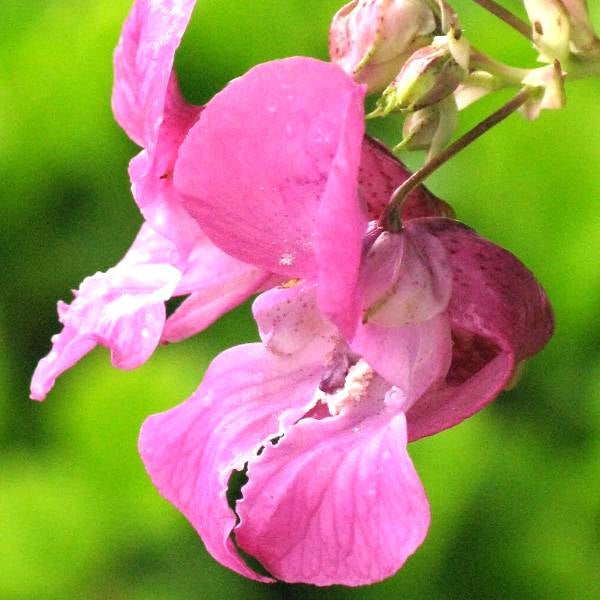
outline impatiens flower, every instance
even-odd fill
[[[552,316],[544,293],[529,271],[514,257],[455,220],[450,207],[421,188],[410,194],[398,212],[399,231],[385,231],[377,224],[395,189],[408,177],[405,168],[364,133],[364,87],[336,64],[300,57],[262,63],[234,81],[202,108],[188,105],[179,94],[172,60],[195,3],[188,0],[137,0],[127,21],[115,56],[114,110],[119,123],[144,150],[130,163],[131,189],[146,221],[132,247],[118,266],[84,280],[71,305],[58,305],[64,328],[35,372],[31,396],[42,399],[58,375],[99,343],[110,348],[114,365],[129,369],[145,361],[160,341],[175,341],[195,333],[255,292],[264,291],[252,307],[263,343],[234,347],[214,359],[194,397],[174,409],[147,419],[140,436],[140,453],[157,488],[187,516],[216,560],[247,577],[270,582],[247,565],[237,548],[259,560],[272,577],[290,582],[361,585],[392,575],[424,540],[430,520],[427,499],[406,450],[407,442],[452,427],[486,405],[509,383],[519,363],[544,347],[552,331]],[[168,320],[164,301],[175,295],[190,295]],[[241,471],[248,478],[236,500],[232,476]]]
[[[192,398],[176,408],[146,420],[140,438],[140,451],[150,475],[162,494],[184,512],[203,538],[209,552],[223,564],[248,577],[268,582],[245,564],[235,549],[232,532],[239,547],[259,560],[274,577],[289,582],[359,585],[382,579],[394,573],[423,540],[430,520],[426,497],[406,451],[406,422],[400,406],[386,400],[392,387],[350,351],[331,324],[324,320],[316,305],[314,285],[301,285],[288,289],[274,290],[256,300],[255,312],[266,343],[235,347],[219,356],[209,368],[204,381]],[[245,469],[250,482],[242,488],[243,498],[232,511],[227,502],[228,483],[233,471]]]
[[[406,222],[407,239],[387,240],[387,233],[380,236],[382,246],[397,244],[406,248],[386,255],[398,271],[404,271],[401,284],[393,274],[384,290],[389,264],[371,246],[362,265],[369,274],[374,261],[381,261],[382,277],[361,277],[366,305],[382,291],[397,310],[381,316],[381,324],[359,323],[350,341],[319,310],[316,286],[307,282],[266,292],[254,302],[254,311],[263,343],[232,348],[215,359],[195,395],[178,407],[148,419],[142,429],[139,448],[146,467],[158,490],[187,516],[216,560],[245,576],[266,581],[243,561],[235,546],[258,560],[274,578],[289,582],[360,585],[376,582],[394,573],[423,541],[430,520],[426,497],[406,451],[406,442],[454,425],[488,403],[510,380],[517,363],[543,347],[552,330],[552,318],[543,292],[530,273],[510,254],[486,241],[456,221],[436,216]],[[248,479],[235,506],[229,506],[231,477],[235,471],[244,471]]]
[[[194,126],[202,112],[202,108],[187,104],[181,96],[173,69],[174,55],[196,2],[187,0],[157,2],[136,0],[125,23],[115,55],[115,76],[113,103],[115,117],[132,139],[145,148],[132,161],[130,167],[133,194],[146,221],[126,257],[114,268],[86,279],[76,293],[76,300],[70,305],[59,303],[59,317],[65,328],[53,338],[53,346],[48,356],[41,361],[33,377],[31,397],[40,400],[45,397],[57,377],[98,344],[110,348],[114,365],[120,368],[135,368],[149,358],[159,341],[178,341],[202,330],[223,314],[257,292],[279,282],[288,275],[289,267],[300,259],[281,250],[274,263],[242,262],[246,255],[217,248],[186,210],[180,191],[173,185],[173,174],[182,144],[192,129],[194,142],[199,138]],[[402,166],[392,161],[378,144],[366,139],[361,151],[362,131],[361,88],[345,78],[336,66],[316,62],[320,70],[303,70],[304,59],[298,59],[289,66],[295,66],[299,80],[293,84],[298,92],[313,88],[317,77],[333,75],[332,98],[339,99],[333,89],[346,89],[354,99],[352,106],[354,162],[351,167],[356,186],[356,165],[363,160],[358,176],[360,191],[379,211],[391,193],[409,174]],[[189,296],[166,321],[164,303],[170,296]],[[329,152],[333,144],[342,143],[324,121],[323,152]],[[354,263],[358,256],[362,227],[347,223],[348,235],[354,238]],[[326,219],[334,214],[335,192],[327,194],[332,206],[323,205],[319,222],[326,231]],[[222,158],[228,166],[224,173],[236,168],[236,162],[242,154],[238,151]],[[208,159],[218,152],[219,145],[211,140],[204,150]],[[314,177],[322,177],[330,168],[325,155]],[[278,126],[290,128],[268,110],[274,132]],[[295,176],[310,178],[308,169],[298,162]],[[342,135],[337,115],[333,110],[329,118]],[[231,121],[235,122],[235,107],[226,107]],[[315,190],[320,190],[321,183],[315,179],[311,184]],[[263,92],[255,87],[256,100],[263,98]],[[314,148],[306,148],[306,155],[310,162]],[[264,133],[257,128],[252,133],[264,139]],[[184,157],[195,171],[194,159]],[[289,212],[290,223],[300,217]],[[209,111],[215,112],[214,101],[209,104]],[[305,239],[306,249],[312,244],[312,239]],[[426,198],[426,194],[420,190],[416,197]],[[271,188],[264,193],[278,194]]]
[[[486,405],[510,382],[519,363],[541,349],[552,333],[552,315],[543,291],[520,261],[449,217],[449,207],[431,196],[409,199],[402,208],[400,232],[385,232],[368,222],[379,217],[385,205],[379,196],[393,167],[393,158],[381,154],[371,196],[367,184],[359,186],[359,176],[376,144],[363,145],[361,91],[333,65],[299,58],[262,64],[229,85],[209,103],[181,146],[173,178],[190,214],[217,246],[236,258],[277,274],[288,283],[259,297],[253,306],[263,344],[242,345],[218,356],[193,398],[174,409],[148,419],[141,432],[140,451],[156,487],[188,517],[216,559],[239,573],[265,581],[240,558],[236,547],[257,558],[274,577],[290,582],[359,585],[374,582],[393,573],[420,544],[428,527],[428,506],[405,449],[406,442],[452,427]],[[234,471],[245,471],[248,480],[234,509],[229,484]],[[360,161],[357,149],[369,148]]]

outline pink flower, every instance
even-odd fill
[[[129,165],[133,194],[145,220],[135,241],[123,260],[105,273],[98,273],[84,280],[71,305],[59,303],[59,317],[65,328],[54,337],[51,352],[38,364],[31,386],[31,397],[42,401],[52,387],[56,378],[99,343],[111,349],[113,366],[133,369],[146,361],[160,341],[178,341],[202,330],[223,314],[253,294],[281,280],[289,269],[281,267],[295,258],[281,253],[273,270],[269,261],[260,268],[237,259],[240,253],[231,254],[214,245],[185,208],[180,192],[173,184],[173,173],[182,145],[202,112],[201,107],[189,105],[182,99],[173,69],[173,58],[196,2],[190,0],[164,1],[136,0],[126,21],[115,54],[115,77],[113,107],[116,119],[131,138],[144,148]],[[391,160],[378,145],[367,140],[362,151],[363,165],[359,174],[360,194],[368,194],[374,210],[379,210],[393,189],[408,176],[404,168]],[[171,296],[189,296],[167,320],[163,303]],[[362,93],[359,87],[342,79],[341,70],[335,80],[359,98]],[[224,158],[227,172],[235,167],[237,153]],[[314,75],[308,74],[297,87],[315,85]],[[211,142],[205,150],[209,159],[219,146]],[[359,103],[355,102],[354,120],[362,119]],[[333,66],[320,63],[327,75],[337,69]],[[362,124],[358,125],[354,140],[362,138]],[[186,157],[190,169],[194,170],[194,158]],[[416,198],[428,198],[424,192],[419,191]],[[359,230],[350,233],[359,241]],[[235,107],[231,107],[231,119],[235,119]],[[360,160],[358,148],[354,161]]]
[[[552,320],[544,294],[529,272],[514,257],[453,220],[436,217],[407,221],[405,231],[390,243],[403,246],[401,253],[389,252],[390,261],[403,271],[401,284],[389,273],[386,258],[373,251],[381,237],[365,252],[359,287],[363,292],[361,306],[371,306],[371,295],[380,293],[386,280],[394,285],[388,300],[398,309],[402,300],[420,299],[416,307],[373,314],[373,322],[358,323],[350,341],[319,309],[317,285],[307,281],[288,288],[274,289],[258,297],[253,308],[263,343],[230,348],[214,360],[194,396],[172,410],[148,418],[141,431],[139,449],[147,469],[158,490],[188,517],[215,558],[238,573],[257,580],[269,581],[249,568],[236,551],[236,546],[259,560],[273,577],[288,582],[357,585],[373,583],[393,574],[424,540],[430,520],[426,497],[406,450],[407,442],[454,425],[491,401],[508,383],[518,362],[541,348],[551,334]],[[248,480],[234,509],[228,504],[229,480],[235,471],[245,471]],[[370,271],[380,260],[381,278]]]
[[[396,571],[423,540],[430,520],[425,496],[406,452],[406,442],[455,425],[486,405],[509,383],[519,362],[541,349],[552,332],[552,316],[543,290],[520,261],[448,216],[448,206],[423,193],[405,204],[401,233],[369,230],[369,220],[378,217],[385,204],[358,177],[377,145],[368,142],[363,157],[362,91],[334,66],[299,57],[260,65],[230,84],[208,104],[179,150],[173,178],[187,209],[210,238],[228,254],[291,281],[260,296],[253,306],[263,343],[236,347],[216,357],[197,392],[179,407],[147,419],[140,436],[140,452],[151,477],[160,492],[187,516],[216,560],[243,575],[265,581],[240,558],[231,535],[241,549],[257,558],[274,577],[290,582],[359,585],[378,581]],[[228,506],[227,493],[232,472],[246,469],[248,481],[234,510]],[[378,153],[378,170],[368,170],[375,191],[386,186],[394,160]]]
[[[490,374],[476,401],[467,399],[461,407],[440,406],[437,414],[445,415],[435,427],[423,423],[424,432],[431,433],[455,424],[488,402],[507,384],[519,360],[540,350],[551,334],[552,320],[546,297],[534,278],[514,257],[448,217],[448,206],[424,192],[410,198],[403,207],[404,232],[380,236],[363,258],[363,249],[370,220],[379,218],[402,168],[372,142],[363,143],[362,90],[334,65],[299,57],[262,64],[234,81],[212,99],[181,145],[174,173],[175,185],[184,198],[186,207],[214,243],[231,256],[287,279],[303,279],[315,282],[318,307],[351,345],[360,343],[359,352],[370,364],[376,362],[368,349],[385,347],[373,341],[410,321],[381,321],[387,303],[397,313],[399,309],[390,299],[375,311],[372,306],[389,291],[381,286],[393,280],[400,304],[414,291],[416,303],[422,301],[401,270],[413,271],[421,281],[428,271],[433,273],[424,292],[432,295],[430,305],[421,303],[419,320],[444,312],[453,332],[454,347],[467,355],[474,372],[494,357],[497,370]],[[454,280],[451,293],[447,290],[450,278]],[[497,296],[486,299],[492,289]],[[366,314],[366,324],[358,328]]]
[[[115,268],[84,280],[73,304],[58,307],[64,328],[34,374],[32,397],[43,398],[57,376],[98,343],[110,347],[115,365],[128,369],[145,361],[160,340],[175,340],[190,335],[258,289],[286,282],[260,296],[253,306],[263,343],[236,347],[215,358],[195,396],[177,408],[145,421],[139,448],[154,483],[191,521],[216,559],[241,574],[267,582],[239,557],[230,535],[276,577],[288,581],[358,585],[380,580],[397,570],[424,539],[430,518],[426,498],[406,451],[406,442],[453,426],[492,400],[509,382],[518,363],[539,350],[551,334],[552,318],[544,293],[529,272],[514,257],[448,217],[449,207],[421,189],[409,197],[402,211],[403,231],[385,233],[373,227],[394,189],[406,178],[406,171],[375,142],[364,138],[364,89],[336,65],[299,57],[259,65],[231,83],[201,110],[182,101],[172,70],[173,55],[195,3],[137,0],[126,23],[116,55],[115,115],[129,135],[145,148],[130,167],[134,195],[146,220],[130,251]],[[248,481],[234,512],[226,502],[230,476],[247,467]],[[165,300],[178,293],[191,296],[165,324]]]

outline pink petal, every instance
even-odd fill
[[[221,251],[204,236],[199,236],[187,261],[183,275],[174,295],[191,294],[167,320],[161,341],[175,342],[200,332],[228,311],[237,306],[269,284],[276,285],[272,275],[233,258]]]
[[[201,332],[229,311],[243,303],[252,295],[259,292],[270,279],[270,275],[248,266],[245,271],[231,277],[224,285],[215,285],[207,284],[203,286],[201,291],[191,293],[167,320],[161,339],[162,342],[177,342]]]
[[[172,74],[174,55],[189,21],[196,0],[136,0],[124,24],[119,42],[114,55],[114,65],[115,73],[112,104],[115,118],[131,138],[139,145],[152,150],[157,139],[168,99],[168,89]],[[176,91],[176,85],[173,81],[169,91]]]
[[[355,221],[354,213],[359,210],[355,189],[348,197],[332,199],[326,195],[330,177],[351,176],[354,165],[354,147],[360,146],[363,134],[363,88],[357,85],[336,66],[309,58],[298,57],[261,64],[232,82],[211,100],[183,143],[175,169],[175,186],[187,199],[187,208],[210,238],[228,254],[265,270],[281,274],[285,277],[306,277],[316,273],[315,242],[324,245],[324,232],[319,229],[319,219],[328,202],[335,202],[337,218]],[[338,226],[328,234],[342,245],[355,243],[356,232]],[[339,237],[349,232],[351,240]]]
[[[132,139],[145,148],[131,163],[129,169],[134,197],[145,219],[163,236],[176,242],[184,260],[200,231],[197,225],[182,208],[180,199],[172,184],[172,173],[178,149],[191,126],[197,119],[202,108],[188,105],[180,94],[173,68],[174,55],[190,18],[195,2],[188,0],[168,0],[164,2],[153,2],[149,0],[136,0],[126,21],[114,57],[115,79],[113,91],[113,109],[117,120]]]
[[[551,337],[553,329],[553,317],[546,295],[529,270],[507,251],[482,238],[460,223],[445,219],[432,219],[427,227],[446,247],[454,276],[453,291],[447,313],[452,327],[454,346],[452,364],[444,384],[437,390],[433,390],[420,399],[408,412],[409,438],[413,440],[453,426],[484,407],[509,383],[519,362],[541,350]]]
[[[240,287],[245,286],[242,282],[261,279],[272,276],[228,255],[214,245],[205,235],[201,234],[197,239],[186,261],[181,280],[176,289],[175,295],[181,295],[203,291],[205,288],[222,287],[225,294],[232,286],[232,282],[240,278]]]
[[[302,282],[288,288],[274,288],[260,295],[253,304],[253,313],[264,345],[270,352],[280,355],[292,355],[308,347],[317,356],[323,356],[328,352],[338,336],[334,325],[325,319],[317,304],[316,292],[317,288],[316,283]]]
[[[360,274],[360,291],[362,295],[362,321],[391,328],[405,324],[422,322],[445,310],[450,298],[452,289],[452,275],[446,250],[439,240],[428,232],[420,220],[408,222],[401,233],[380,232],[364,258]]]
[[[364,236],[367,230],[367,216],[360,203],[357,193],[358,187],[358,176],[362,145],[356,143],[357,132],[362,129],[362,115],[348,112],[343,124],[341,150],[337,153],[333,161],[317,217],[317,229],[315,239],[315,251],[318,268],[318,302],[321,309],[338,327],[346,336],[350,336],[355,327],[360,308],[356,291]]]
[[[439,432],[454,426],[483,408],[497,397],[508,384],[514,372],[515,364],[513,356],[506,352],[498,353],[497,349],[488,346],[486,361],[476,365],[478,370],[465,372],[465,365],[459,363],[451,366],[447,380],[441,385],[425,394],[408,409],[407,416],[410,442]],[[463,377],[455,377],[456,371],[463,372]],[[479,338],[477,344],[484,344]]]
[[[342,416],[321,420],[303,419],[275,445],[267,445],[261,455],[251,461],[248,470],[249,482],[242,488],[243,500],[238,502],[237,511],[241,520],[235,531],[239,546],[256,558],[277,578],[289,582],[304,582],[319,585],[341,584],[355,586],[377,582],[396,572],[423,541],[429,525],[429,508],[423,489],[406,450],[406,427],[403,413],[391,416],[385,413],[361,421]]]
[[[423,322],[394,327],[388,327],[368,323],[359,327],[350,345],[353,351],[360,356],[381,376],[398,388],[402,397],[401,406],[404,412],[433,385],[443,381],[448,372],[452,357],[452,342],[449,321],[445,315],[437,315]]]
[[[310,355],[297,356],[292,359],[275,357],[260,344],[251,344],[233,348],[219,355],[211,364],[200,387],[190,399],[165,413],[152,416],[145,421],[140,435],[139,450],[150,477],[162,495],[176,506],[189,520],[201,536],[209,552],[224,565],[245,576],[261,581],[270,581],[248,568],[238,555],[229,535],[236,524],[236,515],[228,506],[226,495],[229,478],[234,470],[242,470],[246,462],[254,457],[259,449],[301,417],[311,404],[314,390],[318,384],[321,368],[320,361],[315,362]]]
[[[363,141],[362,154],[359,173],[359,195],[368,212],[369,219],[378,220],[394,192],[411,174],[404,164],[395,157],[386,146],[373,138],[366,136]],[[440,216],[454,217],[454,213],[449,205],[429,192],[424,186],[420,185],[408,195],[402,206],[401,215],[403,223],[414,218]]]
[[[174,77],[170,85],[174,90],[169,96],[153,148],[144,150],[131,161],[129,171],[132,184],[132,192],[137,204],[145,218],[159,233],[168,239],[173,240],[184,262],[192,248],[204,237],[198,225],[183,208],[181,199],[173,184],[172,174],[178,150],[189,129],[197,119],[202,109],[185,104],[178,94]]]
[[[171,296],[182,274],[168,262],[168,255],[172,250],[170,243],[163,244],[158,236],[152,234],[150,228],[144,226],[129,252],[119,264],[105,273],[98,273],[84,280],[70,305],[58,303],[59,317],[64,326],[63,331],[52,338],[52,351],[40,361],[34,373],[31,386],[31,398],[42,401],[54,384],[56,377],[69,368],[99,343],[111,349],[111,359],[114,366],[123,369],[130,369],[138,366],[147,360],[158,344],[165,320],[164,302]]]

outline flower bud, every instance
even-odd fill
[[[569,16],[571,28],[570,29],[571,50],[576,54],[586,56],[596,56],[600,55],[600,40],[595,32],[590,19],[586,0],[561,0]]]
[[[424,108],[409,114],[406,119],[403,126],[403,139],[401,143],[393,149],[396,151],[405,148],[409,150],[427,150],[439,125],[439,112],[436,104]]]
[[[532,38],[535,46],[539,52],[539,60],[546,62],[553,62],[556,58],[562,63],[566,63],[570,51],[569,47],[570,35],[570,19],[564,4],[559,0],[524,0],[525,7],[532,26]]]
[[[403,126],[403,141],[395,147],[394,152],[402,149],[415,150],[429,150],[430,157],[438,153],[450,139],[456,127],[457,121],[457,106],[452,95],[437,103],[423,108],[408,115]]]
[[[369,92],[379,91],[386,87],[399,71],[408,56],[416,49],[431,42],[436,26],[434,15],[426,0],[354,0],[340,9],[333,18],[330,30],[330,58],[335,62],[358,82],[367,84]]]
[[[466,72],[456,59],[448,46],[431,44],[414,52],[404,65],[398,75],[384,91],[372,116],[386,115],[392,111],[397,110],[415,111],[438,102],[449,95],[454,91],[465,76]]]

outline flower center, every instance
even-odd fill
[[[324,376],[317,395],[319,401],[327,406],[331,415],[335,416],[348,409],[356,408],[367,395],[369,386],[375,374],[372,368],[361,358],[356,362],[347,366],[344,379],[341,378],[341,369],[332,369]]]

